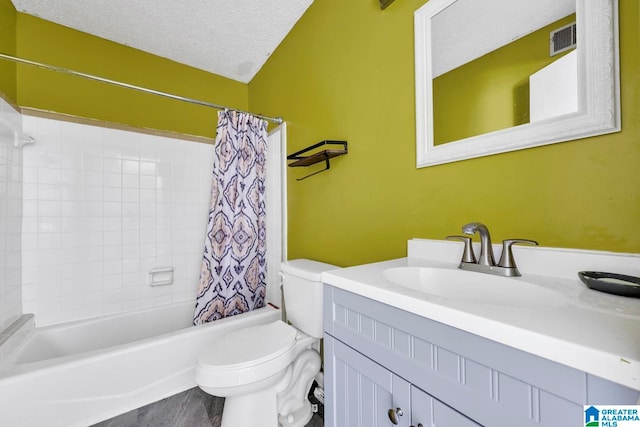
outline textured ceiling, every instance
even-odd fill
[[[304,13],[314,0],[83,0],[11,0],[18,11],[28,14],[106,39],[245,83],[250,81]]]

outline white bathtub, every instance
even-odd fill
[[[280,318],[280,311],[270,307],[196,327],[190,326],[193,313],[193,301],[156,308],[32,329],[33,322],[26,318],[24,324],[0,346],[0,426],[23,427],[58,426],[65,427],[90,425],[194,387],[194,372],[197,355],[204,346],[215,341],[217,336],[242,327],[270,322]]]

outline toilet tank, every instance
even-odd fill
[[[298,259],[284,262],[280,265],[283,276],[283,291],[287,318],[294,326],[307,334],[316,338],[322,338],[323,330],[323,288],[321,277],[322,272],[340,268],[333,265],[306,259]]]

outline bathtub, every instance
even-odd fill
[[[269,306],[244,314],[196,327],[191,326],[194,303],[186,302],[161,307],[43,327],[34,327],[32,316],[25,315],[0,334],[0,422],[0,426],[33,427],[40,426],[85,427],[194,387],[195,365],[199,351],[222,334],[243,327],[266,323],[280,319],[280,310]]]

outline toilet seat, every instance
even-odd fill
[[[197,378],[196,382],[201,386],[214,386],[218,388],[233,387],[261,380],[270,377],[287,368],[295,356],[293,350],[300,338],[304,335],[288,324],[279,320],[268,324],[250,327],[238,330],[222,336],[202,351],[198,358],[196,373]]]
[[[200,355],[198,363],[216,369],[231,369],[257,365],[272,359],[287,351],[293,345],[298,330],[279,320],[268,324],[255,326],[242,329],[229,333],[216,340],[215,344],[207,347]]]

